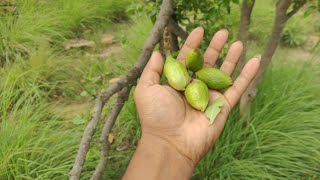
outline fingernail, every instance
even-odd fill
[[[228,33],[228,30],[226,29],[222,29],[219,31],[224,31],[224,32]]]
[[[255,56],[254,54],[254,58],[257,58],[255,59],[261,60],[261,54],[256,54]]]
[[[238,40],[233,43],[240,43],[243,47],[243,45],[242,41]]]
[[[199,26],[195,29],[198,31],[202,31],[203,33],[204,29],[202,26]]]

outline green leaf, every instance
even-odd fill
[[[85,97],[87,97],[89,95],[87,91],[82,91],[80,95],[80,96]]]
[[[310,6],[305,10],[304,15],[305,18],[309,16],[316,11],[317,7],[315,5],[311,5],[313,6]]]
[[[214,121],[217,116],[221,110],[221,106],[222,107],[224,103],[224,99],[223,98],[219,98],[216,100],[210,105],[208,107],[205,111],[205,114],[209,120],[209,125],[211,125]]]
[[[239,4],[239,0],[232,0],[233,3]]]

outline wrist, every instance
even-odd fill
[[[141,139],[139,143],[138,149],[140,148],[142,149],[151,151],[156,154],[160,157],[167,160],[169,158],[178,163],[177,165],[182,165],[186,167],[181,167],[188,170],[192,173],[195,167],[195,164],[187,157],[179,152],[175,146],[163,138],[159,137],[159,136],[148,133],[143,133]]]
[[[134,155],[125,174],[124,179],[169,179],[189,179],[192,175],[195,166],[190,160],[179,153],[175,147],[165,140],[160,137],[147,133],[143,133],[141,139]],[[139,171],[140,172],[142,176],[139,175]]]

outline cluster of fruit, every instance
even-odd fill
[[[207,109],[209,100],[209,89],[213,89],[218,90],[224,89],[232,85],[232,79],[226,74],[222,71],[216,68],[203,68],[204,60],[203,56],[197,49],[192,49],[187,53],[186,60],[186,68],[182,63],[170,56],[167,57],[164,67],[164,74],[166,77],[170,86],[178,91],[184,91],[184,94],[187,101],[192,107],[203,112]]]

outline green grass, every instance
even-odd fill
[[[106,0],[86,0],[80,1],[74,0],[66,1],[62,0],[54,1],[44,1],[29,0],[25,1],[17,1],[16,5],[17,11],[16,13],[2,15],[0,21],[0,33],[2,39],[0,43],[0,61],[2,63],[14,60],[16,54],[24,55],[29,53],[30,48],[36,48],[39,43],[45,42],[49,42],[59,46],[65,39],[77,33],[77,29],[94,23],[101,22],[105,23],[115,21],[120,21],[127,18],[126,12],[125,11],[129,1],[125,0],[118,1]]]
[[[64,104],[92,101],[93,96],[110,85],[109,79],[121,76],[132,67],[138,56],[152,26],[150,20],[144,15],[136,15],[124,24],[111,24],[111,22],[118,22],[127,16],[122,16],[128,4],[128,0],[114,1],[109,0],[81,1],[72,0],[44,1],[29,0],[16,2],[19,16],[13,15],[0,16],[0,32],[3,39],[0,43],[1,64],[0,79],[0,179],[66,179],[73,162],[85,124],[90,118],[90,110],[81,116],[84,120],[84,124],[76,124],[53,108],[60,105],[64,109]],[[320,78],[319,63],[314,63],[319,54],[305,58],[298,58],[285,48],[276,51],[272,64],[259,88],[259,93],[252,106],[252,118],[248,127],[243,130],[237,107],[231,114],[221,137],[215,147],[198,165],[193,177],[195,179],[320,179],[320,141],[318,137],[320,133],[320,125],[318,121],[320,114]],[[139,122],[132,94],[125,105],[112,132],[115,138],[111,149],[107,167],[104,174],[104,179],[120,179],[141,135]],[[251,56],[262,51],[269,29],[258,24],[271,24],[273,11],[265,11],[266,7],[273,7],[272,2],[258,1],[253,14],[252,32],[251,37],[255,40],[250,43],[250,49],[247,55]],[[113,34],[116,42],[123,48],[121,52],[104,59],[85,56],[85,54],[97,54],[106,48],[99,43],[101,35],[106,32]],[[101,131],[97,129],[82,174],[82,179],[89,179],[100,156],[99,138]],[[91,49],[62,50],[62,44],[66,38],[82,37],[96,41],[97,46]],[[313,18],[301,19],[301,14],[291,21],[293,28],[298,21],[313,23]],[[238,14],[236,6],[229,17],[236,28]],[[110,112],[113,104],[109,104],[104,111],[104,116]],[[308,25],[306,34],[313,33],[312,27]],[[91,29],[92,32],[84,33],[84,29]],[[237,28],[229,30],[235,35]],[[99,123],[100,130],[103,123]]]
[[[51,88],[32,78],[40,77],[35,75],[36,71],[28,70],[27,63],[18,61],[9,69],[2,69],[0,73],[1,74],[0,99],[0,136],[1,140],[0,153],[0,179],[32,179],[36,178],[43,179],[61,179],[66,177],[68,170],[73,160],[72,154],[76,152],[75,148],[78,141],[74,138],[69,137],[74,136],[79,133],[73,129],[68,128],[68,122],[64,121],[57,115],[51,114],[48,102],[46,102],[46,94],[43,88]]]
[[[56,105],[55,100],[63,98],[71,101],[77,101],[83,88],[80,82],[86,75],[87,67],[100,61],[83,57],[82,50],[72,51],[75,55],[62,50],[62,44],[65,39],[80,36],[83,29],[99,27],[95,24],[104,24],[98,28],[102,31],[112,23],[119,22],[127,17],[125,10],[128,4],[126,0],[116,1],[107,0],[83,1],[41,1],[29,0],[27,1],[17,1],[17,13],[1,15],[0,26],[1,41],[0,46],[1,61],[0,78],[0,172],[0,179],[66,179],[73,162],[85,124],[76,125],[72,123],[72,119],[64,119],[62,113],[54,111],[52,107]],[[99,151],[95,150],[87,157],[88,161],[84,169],[83,178],[88,179],[98,160]],[[99,90],[103,89],[104,84],[99,86]],[[73,66],[77,61],[77,67]],[[89,114],[84,118],[89,118]]]

